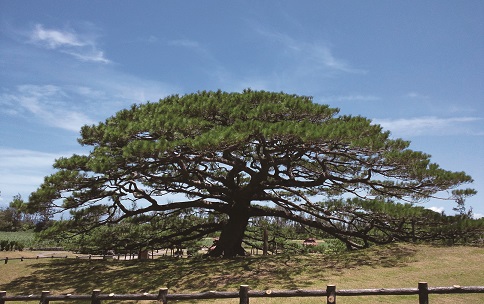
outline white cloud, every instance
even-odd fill
[[[351,73],[365,73],[365,71],[353,68],[345,61],[341,59],[337,59],[333,54],[331,49],[327,46],[315,44],[310,44],[306,46],[309,53],[313,58],[316,62],[320,62],[326,67],[339,71]]]
[[[433,207],[426,208],[429,209],[435,212],[440,213],[444,212],[445,208],[443,207],[437,207],[433,206]]]
[[[25,198],[41,184],[45,175],[53,171],[52,167],[54,160],[62,156],[61,154],[48,153],[29,150],[0,147],[0,189],[3,201],[1,203],[8,203],[14,195],[20,194]]]
[[[73,105],[71,101],[74,93],[68,89],[52,85],[21,85],[17,87],[15,92],[5,93],[0,95],[0,103],[5,113],[30,119],[31,116],[45,124],[62,129],[78,132],[82,125],[95,123],[82,111],[86,110],[81,104]]]
[[[385,129],[390,131],[394,134],[398,136],[441,135],[454,135],[458,134],[479,135],[479,133],[472,129],[469,124],[482,120],[481,118],[475,117],[460,117],[440,118],[432,116],[427,117],[419,117],[404,119],[374,119],[373,123],[381,125]]]
[[[52,166],[53,162],[56,158],[60,158],[61,154],[49,153],[42,152],[22,149],[16,149],[10,148],[0,147],[0,167],[3,170],[18,170],[22,171],[31,170],[36,170],[40,168],[44,168]]]
[[[405,95],[405,96],[412,99],[427,99],[430,98],[426,95],[416,92],[410,92]]]
[[[70,32],[66,31],[52,30],[48,30],[44,29],[43,25],[37,24],[32,32],[30,37],[32,42],[49,48],[54,49],[65,46],[72,47],[81,47],[87,44],[79,40],[75,33]]]
[[[91,65],[81,65],[76,69],[66,74],[64,68],[53,64],[48,73],[54,77],[49,77],[48,83],[40,85],[27,83],[13,87],[0,87],[0,114],[22,120],[37,123],[76,132],[85,124],[93,124],[113,115],[120,110],[126,108],[135,103],[143,103],[149,100],[155,102],[168,95],[180,92],[179,88],[162,82],[138,77],[117,71],[113,65],[100,69]]]
[[[105,56],[103,51],[99,50],[96,41],[92,38],[90,33],[84,34],[79,34],[71,30],[45,29],[43,25],[37,24],[33,30],[29,33],[30,42],[37,46],[53,50],[57,50],[63,53],[68,54],[82,61],[104,63],[108,63],[110,62]]]
[[[426,208],[435,212],[440,213],[444,212],[445,210],[445,208],[443,207],[439,207],[433,206],[428,208]],[[473,218],[475,219],[479,219],[484,217],[484,214],[478,213],[473,213]]]
[[[92,50],[88,52],[78,52],[63,50],[64,53],[71,55],[76,58],[82,61],[88,61],[104,63],[110,63],[110,61],[104,57],[104,51]]]

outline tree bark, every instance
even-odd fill
[[[263,256],[268,255],[268,229],[266,228],[264,228],[263,235]]]
[[[244,256],[246,253],[242,246],[244,234],[248,224],[249,216],[249,208],[250,202],[245,203],[236,202],[231,209],[227,223],[222,230],[220,237],[214,249],[208,253],[208,256],[217,257],[222,256],[225,258],[229,258],[237,256]]]

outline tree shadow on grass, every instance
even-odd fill
[[[163,258],[152,260],[132,260],[128,261],[106,260],[86,260],[68,259],[56,260],[28,265],[32,273],[16,279],[0,288],[11,294],[39,294],[44,290],[48,290],[53,294],[89,294],[95,289],[101,289],[102,293],[128,294],[133,293],[157,293],[160,288],[167,287],[170,293],[189,293],[212,290],[223,291],[236,291],[241,284],[248,284],[253,290],[278,289],[296,289],[309,288],[334,273],[346,269],[363,266],[380,267],[398,267],[406,264],[416,251],[408,246],[391,245],[353,252],[329,255],[314,254],[305,256],[280,255],[276,256],[252,256],[227,260],[223,259],[205,259],[193,258],[189,259]]]

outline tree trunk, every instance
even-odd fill
[[[264,228],[263,235],[263,256],[268,255],[268,229],[266,228]]]
[[[220,237],[215,248],[208,253],[208,256],[217,257],[222,256],[225,258],[229,258],[237,256],[244,256],[246,253],[242,246],[243,237],[248,224],[249,216],[249,204],[245,203],[235,203],[229,215],[229,218],[227,223],[222,230]]]

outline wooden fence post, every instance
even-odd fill
[[[49,304],[49,299],[48,301],[47,296],[49,296],[50,292],[48,291],[42,291],[41,295],[40,304]]]
[[[168,288],[161,288],[159,291],[157,300],[164,304],[167,304],[167,298]]]
[[[268,255],[268,229],[266,228],[264,228],[263,233],[263,256]]]
[[[239,293],[240,301],[239,303],[242,304],[249,304],[249,294],[248,296],[249,286],[247,285],[240,285]]]
[[[327,290],[326,288],[327,296],[327,304],[336,304],[336,286],[334,285],[327,285]]]
[[[97,289],[94,289],[92,293],[91,304],[101,304],[101,300],[97,297],[100,295],[101,290]]]
[[[426,282],[419,282],[418,285],[419,300],[419,304],[428,304],[429,302],[428,283]]]
[[[0,304],[5,304],[6,301],[4,299],[6,296],[7,292],[5,291],[0,291]]]

